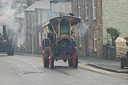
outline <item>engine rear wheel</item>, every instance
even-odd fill
[[[48,55],[49,57],[48,52],[48,48],[47,48],[45,43],[47,42],[43,41],[42,50],[42,55],[43,63],[44,67],[49,67],[49,60]]]
[[[52,51],[50,47],[49,50],[49,65],[51,68],[52,70],[54,66],[54,56]]]
[[[42,49],[42,54],[43,64],[45,68],[45,47],[44,42],[43,40]]]
[[[74,48],[73,53],[73,67],[76,68],[78,67],[78,57],[77,50],[78,49]]]
[[[44,57],[45,62],[45,66],[43,67],[49,67],[49,59],[48,48],[45,48],[45,59]]]

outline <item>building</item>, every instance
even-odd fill
[[[37,39],[36,43],[37,41],[36,45],[37,43],[37,53],[40,54],[42,53],[42,39],[43,35],[42,28],[40,28],[41,24],[46,22],[47,21],[51,18],[51,14],[50,9],[49,10],[50,6],[51,5],[47,6],[48,8],[36,8],[35,10],[36,24],[35,22],[36,26],[36,32],[37,38],[35,39]]]
[[[44,0],[42,1],[38,1],[33,4],[26,9],[25,12],[25,16],[26,30],[26,40],[25,45],[26,49],[25,52],[30,53],[41,53],[41,49],[40,44],[42,42],[38,42],[40,41],[40,38],[39,25],[45,20],[43,16],[48,15],[40,10],[49,10],[50,8],[49,2],[48,0]],[[42,15],[43,13],[44,15]]]
[[[49,0],[50,2],[50,8],[52,16],[52,17],[59,16],[60,13],[66,13],[64,14],[72,13],[72,0]]]
[[[128,9],[127,11],[128,7],[128,0],[102,0],[102,12],[103,10],[102,14],[103,28],[103,35],[104,33],[103,38],[104,44],[107,44],[108,40],[106,29],[106,28],[110,27],[117,28],[121,33],[120,37],[127,37],[128,35],[128,23],[127,25],[128,19]]]
[[[102,0],[73,0],[72,5],[72,10],[75,16],[77,16],[81,18],[82,20],[83,26],[81,27],[79,27],[78,32],[77,38],[78,40],[78,47],[80,51],[80,55],[83,56],[88,55],[97,57],[101,57],[102,55],[103,39],[102,34],[103,36],[102,31]]]
[[[16,38],[15,43],[16,41],[15,46],[15,51],[18,52],[25,52],[25,45],[24,44],[26,40],[25,41],[26,37],[26,33],[25,30],[26,32],[25,25],[25,16],[24,12],[21,13],[16,15],[15,17],[16,23],[18,23],[19,28],[16,33]]]

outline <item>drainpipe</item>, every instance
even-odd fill
[[[88,49],[89,51],[88,46],[89,46],[88,39],[88,28],[87,26],[85,37],[85,39],[86,43],[85,41],[86,47],[86,56],[90,55],[89,54],[89,53]]]
[[[73,0],[71,0],[71,14],[73,11],[72,12],[73,9]]]

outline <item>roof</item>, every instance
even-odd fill
[[[38,1],[33,4],[26,9],[24,10],[27,11],[35,11],[35,8],[39,8],[50,9],[50,5],[49,0],[45,0],[41,1]]]
[[[16,15],[15,18],[25,18],[25,16],[24,12],[21,13]]]
[[[44,27],[49,24],[52,23],[53,25],[57,25],[61,20],[61,23],[67,24],[67,26],[70,22],[71,20],[71,26],[75,25],[81,22],[81,19],[77,17],[71,16],[63,16],[61,17],[55,17],[44,23],[43,24]]]

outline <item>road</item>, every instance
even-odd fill
[[[32,55],[22,55],[8,56],[5,54],[0,54],[0,85],[127,85],[128,83],[128,74],[119,73],[115,73],[106,71],[92,67],[79,63],[79,65],[77,69],[71,68],[73,67],[68,67],[68,64],[61,61],[59,61],[55,62],[55,66],[54,69],[46,68],[43,67],[42,63],[42,59],[40,56]]]

